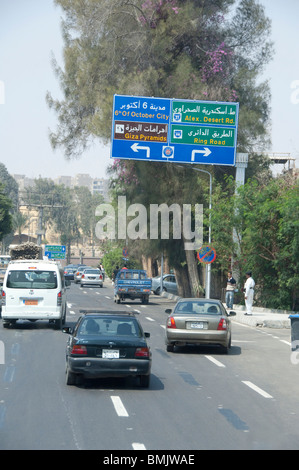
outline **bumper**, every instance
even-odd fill
[[[52,311],[48,311],[24,310],[14,310],[14,311],[3,306],[2,309],[1,316],[4,321],[16,320],[20,319],[27,320],[54,320],[62,318],[62,311],[59,309]]]
[[[80,282],[81,286],[90,285],[104,286],[103,285],[103,281],[101,280],[97,281],[89,280],[90,281],[86,280],[84,281],[80,280]]]
[[[196,331],[192,332],[184,330],[168,329],[166,331],[166,338],[165,340],[166,344],[192,344],[203,345],[212,344],[226,346],[228,345],[229,341],[230,332],[226,331],[212,331],[204,330],[200,332]]]
[[[80,358],[68,357],[67,360],[68,366],[70,371],[76,374],[80,374],[86,378],[117,377],[123,377],[143,375],[149,375],[151,371],[151,360],[135,359],[123,359],[117,360],[113,359],[91,358]]]

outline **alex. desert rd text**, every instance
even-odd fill
[[[140,457],[134,456],[116,456],[112,454],[108,455],[103,458],[103,464],[110,465],[125,465],[129,466],[133,468],[136,464],[141,463],[146,463],[150,465],[154,464],[166,466],[173,465],[195,465],[195,455],[181,454],[148,454],[144,455],[143,452]]]

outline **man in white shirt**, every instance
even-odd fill
[[[244,285],[244,293],[245,299],[246,311],[245,315],[252,315],[252,306],[253,302],[254,292],[255,283],[252,277],[252,273],[247,271],[246,276],[246,281]]]

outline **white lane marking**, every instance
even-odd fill
[[[219,367],[221,367],[225,368],[226,366],[219,361],[214,358],[214,357],[207,355],[205,355],[205,357]]]
[[[146,308],[146,306],[145,305],[141,305],[141,308]]]
[[[272,396],[251,382],[249,381],[242,381],[243,383],[258,393],[265,398],[273,398]]]
[[[121,417],[127,417],[129,416],[119,396],[111,396],[111,399],[112,401],[117,414]]]
[[[133,310],[137,313],[141,313],[141,311],[137,309],[135,309]]]
[[[166,326],[164,325],[159,325],[164,329],[166,329]]]
[[[75,315],[77,313],[75,311],[71,310],[68,312],[72,315]]]
[[[140,443],[132,443],[132,446],[134,450],[146,450],[146,446],[145,448],[144,444]]]
[[[112,297],[106,296],[105,297],[105,298],[110,299]]]
[[[287,344],[289,346],[291,346],[291,343],[285,340],[280,340],[280,342]]]
[[[150,317],[146,317],[147,320],[154,322],[155,320]]]

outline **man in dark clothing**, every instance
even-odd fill
[[[236,280],[232,277],[232,273],[230,272],[228,272],[227,284],[226,289],[226,304],[228,309],[232,309],[233,307],[234,297],[234,293],[236,285]]]

